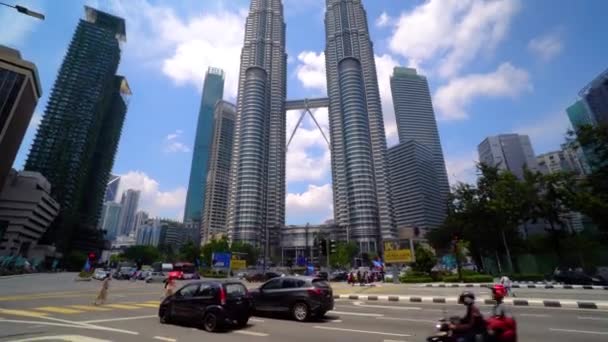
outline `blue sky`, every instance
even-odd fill
[[[569,125],[563,108],[575,101],[578,90],[608,66],[608,49],[603,14],[608,13],[608,1],[441,0],[419,1],[367,0],[365,4],[374,46],[389,145],[397,143],[389,84],[389,77],[395,65],[414,66],[429,78],[446,161],[451,182],[473,180],[477,144],[487,135],[514,132],[530,135],[536,154],[558,149]],[[191,153],[204,73],[209,66],[222,67],[227,75],[225,99],[234,100],[244,23],[249,3],[245,0],[147,0],[75,1],[25,0],[18,3],[47,14],[46,21],[39,21],[0,7],[0,43],[20,49],[23,57],[37,64],[44,93],[15,163],[16,168],[22,167],[64,54],[79,19],[83,17],[83,5],[88,4],[126,18],[127,36],[119,72],[127,77],[133,92],[114,168],[115,173],[123,175],[123,186],[142,189],[141,208],[155,215],[177,218],[182,215],[191,161]],[[306,119],[294,138],[287,157],[287,224],[318,223],[332,216],[331,178],[327,145],[310,120]],[[320,97],[325,93],[323,0],[284,0],[287,27],[288,73],[288,98]],[[287,113],[288,136],[297,121],[298,113]],[[327,111],[319,110],[315,115],[327,133]]]

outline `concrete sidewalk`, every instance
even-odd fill
[[[608,310],[608,301],[588,301],[566,300],[549,300],[526,298],[507,298],[503,301],[507,304],[517,306],[541,307],[562,308],[573,308],[594,310],[595,309]],[[442,297],[418,296],[375,295],[343,294],[336,294],[333,298],[339,299],[374,301],[403,302],[412,303],[443,304],[458,304],[458,297]],[[478,302],[488,305],[492,305],[496,302],[490,298],[479,298]]]

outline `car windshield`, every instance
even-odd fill
[[[236,284],[229,284],[225,285],[226,295],[227,293],[228,298],[239,298],[244,296],[248,293],[246,289],[242,284],[238,284],[234,283]]]

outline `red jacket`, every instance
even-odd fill
[[[491,316],[487,321],[487,328],[494,331],[497,341],[504,342],[517,342],[516,327],[516,322],[513,318],[506,316]]]

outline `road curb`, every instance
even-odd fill
[[[530,284],[523,283],[519,284],[513,284],[511,288],[518,288],[541,289],[576,289],[599,290],[608,290],[608,286],[588,285],[573,285],[551,284],[546,284],[542,283],[536,284]],[[454,283],[436,284],[423,284],[420,286],[425,287],[448,288],[454,288],[465,287],[469,288],[474,287],[487,288],[492,286],[492,283],[469,284],[459,283]]]
[[[608,301],[592,302],[594,301],[562,300],[530,299],[518,298],[514,299],[508,298],[503,301],[507,304],[515,306],[538,307],[561,308],[569,308],[588,309],[592,310],[599,309],[608,309]],[[406,296],[384,295],[369,295],[344,294],[340,295],[334,295],[334,299],[341,299],[371,301],[402,302],[411,303],[436,304],[455,304],[459,301],[457,297],[443,297],[421,296]],[[478,299],[482,303],[486,305],[493,305],[495,301],[489,298]]]

